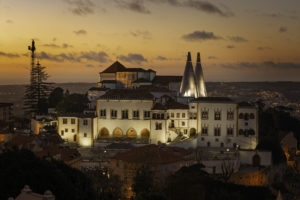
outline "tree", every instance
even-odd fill
[[[50,94],[48,100],[50,109],[51,108],[55,108],[58,104],[59,103],[63,100],[64,96],[64,90],[62,88],[58,87],[56,87]]]
[[[37,158],[33,153],[27,150],[18,150],[16,151],[8,151],[0,154],[0,189],[1,187],[0,199],[7,199],[10,197],[16,197],[20,192],[24,185],[29,185],[31,189],[35,192],[42,194],[47,190],[51,190],[57,199],[88,200],[92,200],[96,199],[95,192],[92,188],[90,180],[81,172],[79,170],[72,168],[61,161],[41,159]]]
[[[221,167],[222,173],[222,177],[226,183],[228,181],[234,172],[235,165],[235,161],[233,160],[223,160],[222,163]]]
[[[89,102],[87,96],[82,94],[72,93],[74,94],[65,94],[63,100],[59,103],[57,104],[56,108],[57,112],[62,113],[82,113],[88,102]]]
[[[47,102],[48,96],[50,92],[50,90],[49,83],[46,82],[48,78],[48,75],[45,70],[45,67],[40,65],[39,62],[35,65],[35,45],[34,40],[32,43],[32,47],[28,47],[32,52],[31,56],[32,60],[31,64],[30,85],[26,86],[26,88],[24,96],[24,104],[25,114],[30,116],[31,117],[32,117],[38,114],[46,114],[48,109]]]

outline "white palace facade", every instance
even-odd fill
[[[258,116],[256,107],[248,103],[238,103],[226,97],[207,97],[200,60],[200,55],[198,54],[196,69],[196,73],[194,73],[190,55],[189,53],[184,76],[181,78],[164,77],[169,80],[170,84],[159,85],[159,78],[153,70],[144,70],[140,68],[126,68],[118,62],[115,63],[100,74],[100,81],[96,87],[89,90],[89,94],[90,104],[94,111],[83,114],[66,114],[58,116],[58,132],[62,138],[71,143],[77,143],[82,146],[90,147],[104,143],[121,142],[127,142],[139,144],[156,144],[161,143],[172,144],[188,142],[196,147],[211,147],[228,148],[255,149],[258,141]],[[176,85],[180,86],[177,91],[169,88],[171,83],[173,89]]]

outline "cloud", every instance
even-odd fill
[[[144,2],[143,0],[114,0],[115,3],[121,8],[129,10],[140,13],[146,14],[150,14],[150,10],[145,7]]]
[[[190,33],[182,36],[183,39],[189,41],[196,41],[213,40],[218,40],[223,38],[219,36],[216,36],[213,32],[199,31],[195,31],[192,33]]]
[[[208,59],[217,59],[217,57],[213,56],[209,56]]]
[[[231,41],[239,43],[242,42],[248,42],[248,40],[240,36],[230,36],[227,38]]]
[[[265,13],[267,14],[263,14],[263,16],[274,18],[279,18],[284,16],[280,13]]]
[[[70,8],[69,8],[72,13],[76,15],[83,16],[94,13],[94,9],[95,5],[92,0],[64,0],[68,5],[69,3]]]
[[[144,39],[151,39],[151,33],[149,31],[145,31],[137,30],[133,32],[130,32],[131,35],[135,37],[142,37]]]
[[[0,58],[1,56],[4,57],[13,58],[17,58],[21,56],[19,54],[11,53],[7,53],[0,51]]]
[[[13,20],[8,19],[7,21],[6,19],[6,23],[11,24],[15,23],[13,21]]]
[[[157,60],[163,61],[168,60],[166,57],[162,56],[157,56],[156,59]]]
[[[73,45],[67,44],[68,43],[63,43],[62,46],[62,48],[73,48]]]
[[[257,47],[257,50],[271,50],[272,48],[265,46],[261,46]]]
[[[86,35],[87,33],[87,31],[83,29],[81,29],[73,32],[77,35]]]
[[[232,12],[228,11],[224,11],[220,9],[220,8],[213,4],[207,1],[206,1],[188,0],[182,4],[184,5],[184,6],[196,9],[207,13],[214,14],[218,14],[224,17],[229,17],[234,15]]]
[[[71,53],[65,54],[67,53],[56,54],[52,54],[42,51],[39,55],[38,53],[38,58],[41,59],[53,61],[58,62],[63,62],[67,61],[74,62],[93,61],[101,63],[105,63],[109,61],[109,57],[106,53],[102,51],[98,52],[91,51],[89,52]]]
[[[233,45],[227,45],[226,48],[231,49],[235,48],[235,46]]]
[[[87,64],[86,67],[91,68],[95,67],[95,66],[91,64]]]
[[[66,43],[63,43],[61,46],[54,43],[50,43],[48,44],[44,44],[41,46],[52,48],[73,48],[73,46]]]
[[[129,53],[127,56],[123,55],[118,56],[118,60],[119,58],[122,62],[123,61],[131,63],[135,63],[139,64],[143,62],[145,62],[149,61],[145,58],[144,57],[142,54],[135,54]]]
[[[281,26],[278,31],[281,33],[287,32],[287,27],[283,26]]]
[[[300,70],[300,65],[299,63],[285,62],[280,62],[276,63],[272,61],[264,61],[266,62],[258,63],[254,63],[244,62],[232,64],[222,64],[221,66],[225,68],[236,69],[262,69],[260,70],[267,69],[272,69],[285,70],[289,70],[293,69],[296,70]]]

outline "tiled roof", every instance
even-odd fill
[[[252,107],[250,108],[255,107],[254,105],[249,103],[250,102],[244,102],[246,101],[238,103],[238,106],[241,107]]]
[[[119,71],[126,70],[126,67],[121,64],[121,63],[117,61],[103,71],[100,73],[115,73]]]
[[[109,90],[109,88],[95,87],[93,87],[88,90],[90,91],[105,91]]]
[[[112,83],[116,84],[117,81],[115,80],[104,80],[100,82],[103,83]]]
[[[174,163],[180,161],[189,160],[185,157],[192,154],[191,153],[191,152],[182,148],[176,147],[171,147],[163,145],[159,145],[150,144],[152,145],[148,145],[134,148],[127,151],[118,153],[114,157],[114,159],[129,162],[139,163],[154,164],[163,164]]]
[[[94,114],[86,113],[87,114],[81,113],[60,113],[59,112],[58,117],[71,117],[86,118],[95,118],[95,115]]]
[[[138,79],[132,82],[135,83],[139,83],[152,82],[144,78],[139,78],[141,79]]]
[[[167,88],[163,87],[159,87],[151,85],[143,85],[138,88],[140,90],[144,90],[150,92],[172,92]]]
[[[189,109],[189,106],[188,105],[177,102],[171,99],[172,100],[170,100],[163,105],[164,104],[158,103],[154,104],[153,108],[151,109],[154,110],[162,110],[177,109]]]
[[[9,107],[14,105],[11,103],[0,103],[0,108],[3,107]]]
[[[201,97],[194,99],[193,102],[206,102],[210,103],[208,102],[224,103],[233,103],[233,100],[227,97]]]
[[[152,106],[152,110],[167,110],[166,106],[162,105],[164,104],[159,103],[155,103],[153,107]]]
[[[156,84],[167,84],[171,82],[181,82],[182,78],[182,76],[155,76],[154,80],[153,78],[153,83]]]
[[[136,89],[111,89],[103,95],[98,98],[101,99],[123,99],[132,100],[139,99],[144,100],[142,99],[149,100],[153,100],[154,96],[147,91]]]

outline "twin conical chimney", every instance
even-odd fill
[[[206,89],[203,76],[203,72],[201,64],[200,55],[200,53],[197,53],[197,60],[195,70],[195,74],[194,72],[190,52],[188,52],[186,65],[183,77],[182,78],[180,90],[179,95],[185,97],[196,97],[194,98],[201,97],[206,97],[207,95]]]
[[[179,91],[180,96],[187,97],[198,97],[197,87],[196,84],[195,80],[195,76],[191,59],[191,55],[190,52],[188,52],[186,65],[183,77],[182,78],[180,89],[180,93]]]
[[[197,56],[197,60],[195,70],[195,76],[196,84],[198,92],[198,97],[206,97],[207,95],[205,84],[204,80],[202,67],[201,64],[200,54],[198,51]]]

